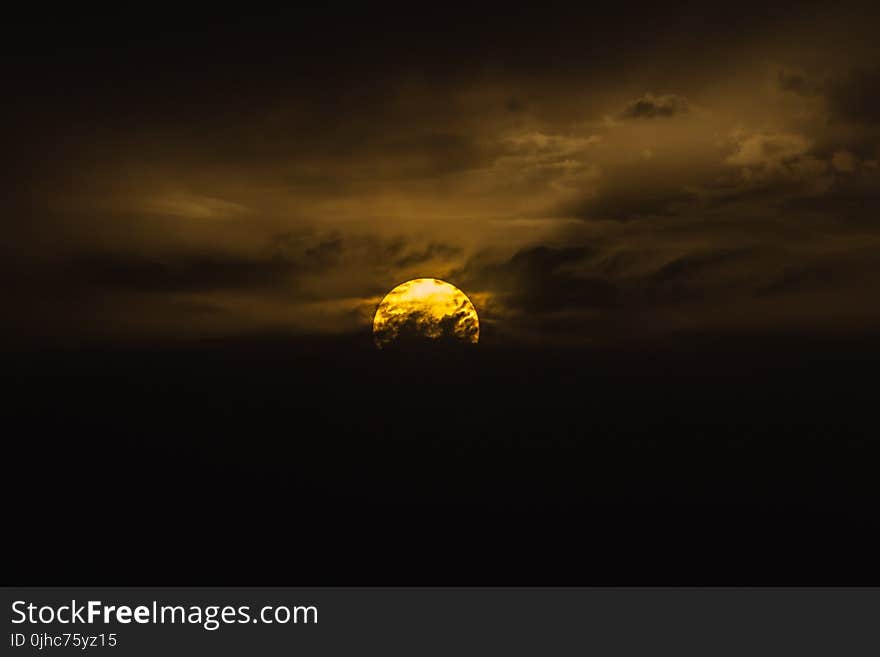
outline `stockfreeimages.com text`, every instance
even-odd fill
[[[273,624],[316,624],[318,620],[318,608],[312,605],[293,605],[263,606],[256,610],[248,605],[233,606],[229,605],[165,605],[154,601],[147,605],[110,605],[101,601],[91,600],[82,603],[72,600],[69,604],[57,605],[39,605],[19,600],[12,603],[12,624],[106,624],[190,624],[199,625],[210,631],[217,630],[221,625],[254,623]]]

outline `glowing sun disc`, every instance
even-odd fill
[[[380,349],[400,339],[415,338],[426,340],[445,340],[467,344],[476,344],[479,339],[479,318],[471,301],[463,292],[450,283],[434,278],[419,278],[402,283],[390,291],[380,302],[373,319],[373,335],[375,344]]]

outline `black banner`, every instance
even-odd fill
[[[3,591],[6,620],[5,654],[199,655],[401,655],[721,655],[877,655],[880,648],[880,589],[720,589],[360,588],[10,588]]]

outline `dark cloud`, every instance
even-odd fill
[[[647,92],[645,95],[631,102],[618,114],[619,118],[628,119],[643,119],[666,118],[686,113],[690,110],[689,102],[684,98],[675,94],[655,95]]]
[[[582,246],[563,248],[538,246],[518,252],[505,262],[490,264],[469,263],[464,271],[456,274],[456,280],[461,280],[466,289],[487,290],[500,299],[507,309],[535,313],[551,312],[570,309],[605,308],[615,305],[617,298],[617,287],[604,277],[577,274],[571,269],[593,256],[595,251]]]
[[[857,296],[859,288],[874,288],[880,281],[880,253],[875,245],[850,249],[842,254],[818,254],[799,262],[790,262],[766,282],[756,287],[754,296],[778,298],[793,294],[808,295],[819,293],[836,294],[846,297]]]
[[[831,80],[827,85],[826,92],[833,117],[841,120],[873,124],[880,122],[880,67],[870,69],[857,69],[838,79]]]
[[[749,250],[721,249],[708,252],[698,252],[679,257],[664,265],[653,274],[649,276],[648,280],[661,285],[683,281],[697,279],[706,274],[719,265],[740,259],[749,254]]]
[[[65,286],[78,285],[94,288],[141,293],[176,293],[250,290],[285,290],[290,295],[302,277],[342,271],[346,265],[362,268],[357,281],[391,266],[404,267],[453,256],[460,252],[459,247],[434,241],[424,245],[402,237],[385,240],[356,235],[345,237],[334,235],[325,238],[285,233],[270,239],[265,249],[248,255],[233,252],[165,250],[152,253],[125,251],[96,252],[79,256],[52,267],[43,274],[43,283],[63,281]]]
[[[785,201],[784,212],[803,217],[811,217],[834,218],[841,230],[847,227],[857,226],[873,231],[880,230],[877,210],[880,206],[880,169],[869,169],[836,175],[832,186],[824,193],[818,196],[796,196]]]
[[[425,345],[472,345],[479,332],[478,325],[463,302],[461,307],[455,312],[438,319],[429,312],[420,312],[416,311],[398,315],[390,315],[384,326],[374,332],[374,340],[384,348],[390,347],[396,350],[416,349]]]
[[[880,268],[875,246],[860,246],[857,234],[828,254],[824,242],[782,219],[764,219],[752,230],[743,235],[741,222],[708,224],[700,235],[684,226],[673,231],[650,223],[628,229],[613,239],[606,238],[592,246],[537,246],[519,251],[507,260],[492,263],[487,254],[474,258],[460,275],[460,280],[470,289],[488,293],[493,302],[486,317],[516,335],[552,343],[614,339],[633,330],[644,336],[684,329],[697,331],[716,324],[748,326],[762,330],[796,326],[813,326],[828,322],[847,327],[880,319],[868,292],[880,278]],[[628,245],[634,241],[655,246],[638,250]],[[828,303],[836,304],[833,312],[825,308]],[[786,239],[792,240],[792,249],[784,246]],[[655,233],[646,240],[644,230]]]
[[[68,279],[75,278],[94,286],[129,290],[133,292],[182,292],[264,288],[281,285],[294,269],[286,263],[272,260],[260,261],[231,257],[223,258],[217,255],[177,254],[171,257],[156,259],[108,254],[104,255],[93,255],[76,261],[67,266]]]
[[[269,254],[271,262],[280,265],[301,271],[317,271],[334,266],[339,263],[342,254],[345,248],[345,240],[339,236],[333,236],[326,239],[316,241],[289,233],[285,233],[273,237],[270,241]]]
[[[757,269],[759,260],[753,250],[738,248],[706,248],[673,258],[652,272],[625,281],[630,312],[640,310],[648,312],[689,303],[696,311],[700,304],[712,303],[735,297],[749,290],[748,275],[739,270]]]
[[[642,160],[632,163],[611,167],[597,180],[598,188],[564,202],[558,210],[560,214],[587,220],[610,220],[624,222],[645,218],[656,219],[685,214],[699,201],[698,185],[720,175],[721,169],[717,161],[705,161],[702,169],[693,165],[683,166],[677,163],[670,166],[663,161]]]
[[[780,275],[773,280],[755,289],[755,295],[759,297],[767,296],[768,297],[781,296],[795,292],[813,291],[824,288],[833,289],[839,281],[839,262],[831,264],[800,264],[786,267]]]
[[[423,249],[409,252],[395,260],[394,264],[399,267],[408,267],[437,259],[447,259],[459,254],[461,249],[453,245],[431,242]]]
[[[388,175],[397,180],[411,178],[440,176],[488,165],[501,149],[496,146],[487,146],[476,136],[456,133],[438,132],[430,132],[422,134],[395,136],[390,137],[374,133],[368,136],[358,145],[358,149],[370,152],[365,161],[374,167],[372,175]]]
[[[505,304],[530,312],[583,311],[597,309],[612,311],[663,303],[703,298],[708,290],[717,289],[720,270],[748,261],[751,256],[751,250],[730,248],[704,249],[676,257],[653,268],[639,267],[639,258],[649,262],[655,258],[654,254],[635,254],[635,260],[630,262],[631,269],[643,272],[631,276],[618,270],[614,275],[616,263],[601,251],[585,247],[555,248],[540,246],[516,253],[509,261],[477,270],[477,277],[488,289],[502,291],[511,287],[518,291],[504,296]]]
[[[641,189],[626,189],[616,186],[601,190],[596,198],[590,198],[565,208],[572,216],[592,220],[604,220],[627,221],[645,218],[671,217],[681,213],[683,208],[687,208],[698,200],[693,191],[671,184],[664,188],[647,185]]]
[[[778,85],[781,90],[801,96],[806,97],[818,95],[822,92],[823,85],[813,80],[802,71],[786,69],[782,69],[778,71],[777,80]]]
[[[777,76],[778,87],[782,90],[805,98],[822,97],[826,100],[832,120],[869,124],[880,123],[880,68],[857,67],[847,71],[829,76],[811,76],[800,70],[781,69]]]

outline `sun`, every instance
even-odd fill
[[[381,349],[395,342],[448,342],[466,344],[477,344],[480,331],[479,320],[475,307],[467,296],[454,285],[435,278],[418,278],[402,283],[390,291],[380,302],[373,319],[373,335],[376,346]]]

